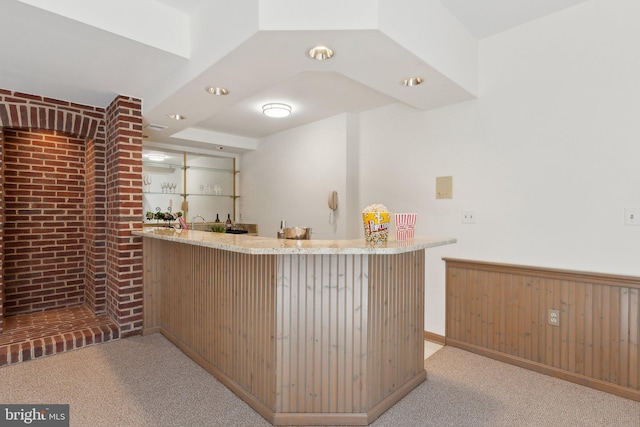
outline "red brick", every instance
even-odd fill
[[[32,342],[33,352],[33,357],[36,358],[42,357],[44,353],[44,344],[42,340],[41,339],[37,339]]]
[[[64,337],[61,335],[57,335],[52,339],[54,339],[55,345],[55,353],[60,353],[64,352],[65,348],[65,344]]]
[[[64,336],[65,347],[65,351],[67,351],[75,348],[75,342],[74,335],[71,333],[65,333]]]
[[[28,343],[23,343],[21,346],[21,359],[24,363],[24,361],[28,361],[32,359],[31,354],[31,352],[32,348],[31,343],[27,342]]]
[[[4,345],[6,346],[0,346],[0,367],[4,366],[9,364],[9,350],[8,346]]]

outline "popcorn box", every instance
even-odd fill
[[[372,243],[380,244],[388,241],[388,237],[390,220],[390,212],[367,212],[362,214],[364,226],[365,238],[366,241]]]
[[[401,240],[412,239],[414,236],[414,229],[417,218],[417,214],[413,213],[401,213],[395,214],[396,236],[396,240]]]

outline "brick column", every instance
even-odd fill
[[[4,264],[3,266],[4,252],[4,238],[3,234],[4,226],[4,200],[3,181],[4,173],[2,173],[3,169],[3,136],[2,127],[0,127],[0,335],[4,329],[4,303],[3,305],[4,297],[3,293],[4,287],[3,278]]]
[[[87,305],[96,314],[106,314],[106,209],[107,205],[106,196],[105,147],[103,134],[98,140],[87,140],[85,156],[86,188],[85,192],[86,198],[86,242],[85,246],[86,254],[85,281],[85,301]]]
[[[107,263],[106,267],[107,279],[107,311],[120,327],[122,337],[142,333],[142,307],[143,291],[142,268],[142,239],[131,234],[132,230],[141,228],[142,208],[142,123],[141,100],[122,96],[118,96],[107,109],[106,126],[106,167],[107,207],[106,214],[107,236]]]

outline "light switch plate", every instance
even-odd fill
[[[452,199],[452,176],[445,176],[443,177],[436,177],[436,199]]]

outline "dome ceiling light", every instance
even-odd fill
[[[164,155],[158,154],[150,154],[149,153],[148,158],[150,161],[164,161],[166,157]]]
[[[230,93],[229,92],[226,88],[214,86],[209,86],[205,88],[206,92],[207,92],[213,95],[220,96],[228,95]]]
[[[270,103],[262,106],[263,114],[269,117],[276,118],[281,118],[289,116],[291,113],[292,109],[290,105],[279,103]]]
[[[400,83],[404,86],[411,87],[419,85],[423,83],[424,82],[423,78],[417,77],[412,77],[405,79]]]
[[[307,50],[306,54],[309,58],[320,61],[330,59],[335,55],[334,51],[330,48],[326,46],[317,46]]]

